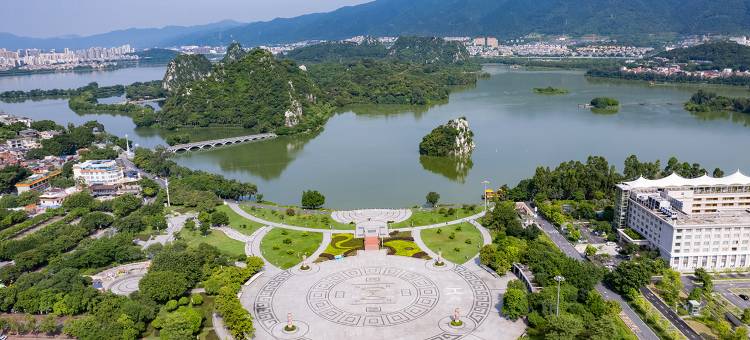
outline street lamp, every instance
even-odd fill
[[[560,292],[560,286],[561,282],[565,281],[565,279],[563,276],[559,275],[558,275],[554,277],[554,280],[557,281],[558,285],[557,290],[557,299],[556,316],[559,316],[559,312]]]
[[[485,211],[486,211],[488,207],[487,200],[487,185],[491,183],[487,180],[485,180],[481,182],[484,186],[484,190],[483,193],[484,199]]]

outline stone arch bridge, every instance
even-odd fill
[[[261,134],[242,136],[220,139],[202,141],[184,144],[180,144],[168,147],[168,150],[175,153],[191,151],[195,151],[230,145],[244,143],[266,140],[275,138],[278,136],[273,133],[264,133],[266,134]]]

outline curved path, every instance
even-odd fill
[[[281,223],[273,222],[262,219],[250,214],[245,211],[235,202],[226,201],[225,204],[231,208],[236,213],[245,218],[268,226],[300,231],[324,233],[332,233],[336,234],[341,233],[346,233],[353,234],[355,230],[338,230],[320,229],[294,226]],[[480,211],[482,212],[456,220],[423,226],[400,228],[393,228],[393,230],[404,231],[409,231],[429,229],[458,224],[475,220],[485,215],[485,211]]]
[[[327,248],[330,243],[331,243],[332,235],[331,233],[323,233],[323,238],[317,250],[307,258],[310,261],[315,261]]]

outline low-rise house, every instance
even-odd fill
[[[32,190],[41,192],[48,188],[50,180],[60,175],[62,171],[58,170],[50,171],[43,174],[35,174],[31,176],[25,180],[16,184],[16,189],[19,194]]]
[[[27,150],[41,147],[37,139],[33,138],[25,137],[27,138],[22,138],[10,139],[6,141],[7,148],[18,150]]]
[[[50,189],[44,192],[39,198],[39,207],[43,209],[55,208],[60,207],[65,199],[74,193],[80,191],[74,187],[65,189]]]
[[[42,140],[50,139],[62,133],[58,132],[60,131],[51,130],[49,131],[43,131],[39,132],[39,138],[44,139]]]

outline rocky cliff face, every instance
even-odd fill
[[[211,73],[212,66],[209,60],[202,55],[179,55],[168,64],[166,72],[162,82],[162,87],[169,92],[174,92],[194,81],[203,79]]]
[[[231,43],[227,48],[226,54],[222,60],[223,63],[227,63],[234,62],[240,60],[245,57],[247,53],[242,47],[239,43]]]
[[[447,126],[457,131],[454,141],[454,147],[451,153],[452,156],[467,156],[474,150],[475,144],[473,141],[473,131],[470,130],[468,122],[465,117],[461,117],[448,122]]]
[[[473,133],[470,129],[467,119],[462,117],[453,120],[432,130],[429,134],[425,136],[419,146],[419,150],[421,155],[444,157],[444,156],[463,157],[468,157],[472,152],[475,147],[473,140]]]

